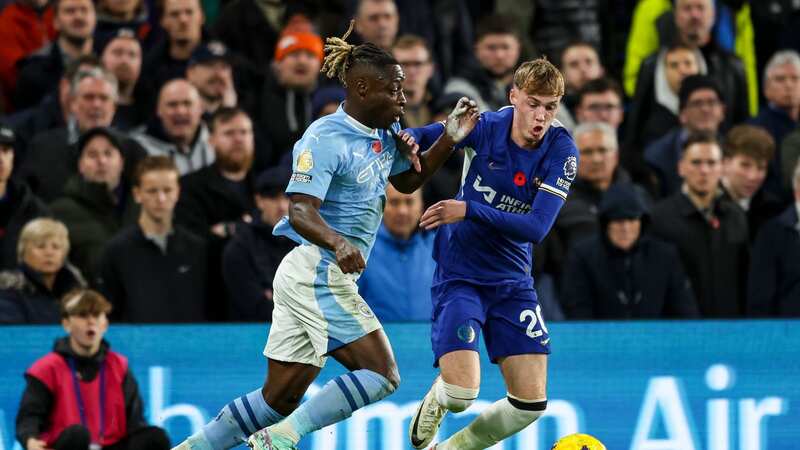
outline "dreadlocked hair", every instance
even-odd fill
[[[346,75],[349,69],[357,64],[366,64],[380,68],[387,65],[394,64],[398,64],[396,59],[386,51],[371,43],[365,43],[357,46],[347,43],[346,40],[352,31],[354,26],[354,20],[351,20],[348,30],[341,38],[335,37],[326,38],[326,43],[324,50],[326,54],[320,71],[326,74],[327,78],[332,78],[337,77],[344,86],[346,86]]]

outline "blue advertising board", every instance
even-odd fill
[[[548,390],[549,406],[545,416],[518,435],[492,448],[496,450],[547,450],[559,436],[580,431],[598,436],[610,450],[735,450],[800,449],[800,321],[739,321],[721,322],[689,321],[685,322],[561,323],[550,325],[553,353],[550,358]],[[260,325],[112,326],[107,336],[113,349],[127,356],[137,379],[150,422],[166,427],[175,444],[198,428],[230,400],[262,385],[267,363],[261,354],[268,330]],[[326,428],[307,438],[300,447],[305,450],[410,450],[406,433],[408,419],[434,379],[427,324],[388,324],[386,330],[392,342],[404,382],[392,397],[361,410],[346,422]],[[0,450],[21,449],[14,437],[14,420],[24,383],[22,373],[31,363],[51,349],[53,340],[64,333],[59,327],[0,327],[0,443]],[[448,436],[506,393],[497,369],[484,358],[480,399],[466,412],[446,417],[439,436]],[[332,360],[309,391],[317,391],[325,382],[344,369]]]

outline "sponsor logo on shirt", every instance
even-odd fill
[[[302,183],[310,183],[312,180],[312,176],[308,174],[298,173],[299,172],[294,172],[291,177],[291,182]]]
[[[310,149],[306,149],[300,153],[297,159],[296,170],[300,172],[308,172],[314,167],[313,157]]]
[[[391,166],[393,158],[391,152],[387,152],[369,162],[369,164],[360,171],[357,178],[357,183],[361,184],[373,178],[373,176],[378,175],[385,169],[388,170]]]
[[[380,140],[376,140],[371,143],[371,148],[373,152],[377,154],[381,153],[382,149],[382,145]]]
[[[479,176],[477,176],[473,184],[473,188],[478,192],[483,193],[483,196],[487,203],[491,205],[497,193],[495,190],[488,186],[481,186],[482,178]]]

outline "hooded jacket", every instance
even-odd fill
[[[675,247],[647,235],[648,211],[644,201],[631,184],[619,184],[610,188],[604,196],[599,209],[600,231],[575,245],[569,255],[563,280],[562,301],[566,315],[572,319],[656,319],[668,317],[690,318],[699,316],[699,312]],[[608,237],[609,221],[629,218],[640,218],[642,226],[640,236],[630,249],[624,250],[613,244]]]

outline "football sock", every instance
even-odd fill
[[[483,411],[478,417],[465,428],[459,431],[446,440],[437,445],[437,450],[480,450],[489,448],[498,442],[522,430],[543,414],[547,403],[546,399],[532,400],[524,400],[509,396],[496,402]]]
[[[381,399],[392,393],[395,388],[385,377],[373,371],[362,369],[344,374],[330,381],[314,396],[302,404],[284,420],[270,427],[269,432],[281,435],[289,439],[296,444],[305,435],[331,424],[339,422],[347,418],[356,410]]]
[[[436,382],[434,388],[434,392],[437,403],[448,410],[457,413],[466,410],[477,398],[479,393],[479,389],[465,388],[457,385],[446,383],[440,376]]]
[[[232,448],[242,444],[254,432],[280,421],[283,417],[269,406],[264,399],[260,388],[234,400],[220,410],[216,418],[204,426],[202,430],[188,438],[187,442],[192,450],[219,450]]]

